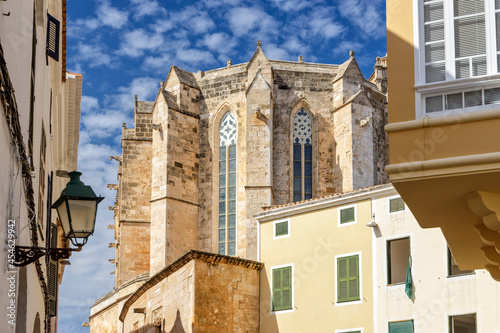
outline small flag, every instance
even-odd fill
[[[410,254],[408,261],[408,265],[407,269],[405,287],[405,291],[407,295],[411,300],[413,295],[412,288],[413,286],[411,273],[412,261],[411,256]]]

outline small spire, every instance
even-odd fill
[[[301,63],[303,63],[303,56],[299,56],[298,58],[298,62]]]
[[[257,43],[257,47],[261,47],[261,40],[258,40]]]
[[[232,64],[232,60],[227,60],[227,67],[230,67]]]
[[[354,57],[355,52],[352,50],[349,51],[349,56],[352,57]]]

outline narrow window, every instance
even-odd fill
[[[360,284],[359,269],[359,255],[355,255],[353,256],[337,258],[337,302],[342,302],[355,301],[360,299],[360,292],[359,288]]]
[[[312,122],[310,114],[305,109],[301,108],[295,115],[293,121],[293,201],[295,202],[312,198],[312,172]]]
[[[409,320],[407,321],[389,322],[389,333],[414,333],[414,327],[413,320]]]
[[[220,144],[219,151],[219,213],[218,228],[219,232],[218,237],[218,254],[236,255],[236,155],[236,146],[237,128],[235,119],[231,113],[227,112],[223,117],[220,124],[219,139]]]
[[[48,19],[47,24],[47,31],[46,50],[46,54],[52,58],[57,61],[59,60],[59,42],[60,26],[60,22],[48,13],[47,15]]]
[[[279,221],[274,223],[275,229],[275,238],[276,238],[289,235],[289,221],[287,220],[285,221]]]
[[[340,209],[340,224],[355,222],[355,207],[347,207],[349,208]]]
[[[454,316],[449,317],[449,333],[477,333],[476,324],[476,316],[477,315],[473,314],[466,315]]]
[[[57,315],[57,303],[58,281],[58,261],[51,260],[48,256],[47,258],[47,278],[49,314],[51,317]],[[57,248],[58,229],[56,224],[52,223],[49,223],[50,231],[50,237],[48,240],[48,247]]]
[[[458,266],[448,246],[447,250],[448,272],[448,277],[462,275],[470,274],[474,274],[474,270],[461,270]]]
[[[276,311],[292,309],[292,269],[291,265],[286,267],[278,268],[272,270],[272,284],[273,288],[272,293],[272,307],[273,311]]]
[[[387,242],[387,252],[388,274],[388,284],[406,283],[406,276],[410,253],[410,238],[404,238],[402,239],[392,240]]]
[[[401,197],[397,198],[391,199],[389,201],[390,210],[391,214],[393,212],[401,211],[405,209],[405,205],[404,202]]]

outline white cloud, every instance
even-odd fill
[[[207,8],[214,8],[224,6],[236,6],[238,5],[243,1],[239,0],[202,0],[202,1]]]
[[[157,49],[164,44],[164,40],[162,35],[155,33],[151,34],[147,33],[144,29],[140,28],[125,33],[122,40],[120,48],[117,52],[118,54],[125,55],[133,57],[138,57],[143,55],[145,51],[153,51]]]
[[[351,41],[342,41],[341,43],[336,46],[333,50],[334,55],[341,55],[343,54],[347,59],[348,55],[348,51],[353,50],[358,52],[362,50],[363,48],[363,44],[357,42]]]
[[[72,58],[73,61],[82,61],[89,62],[88,66],[91,67],[107,66],[111,66],[112,61],[112,57],[108,54],[104,53],[102,50],[103,46],[96,44],[85,44],[80,42],[77,46],[77,50],[74,52],[74,56]]]
[[[212,51],[215,51],[222,54],[226,54],[232,51],[236,47],[237,43],[236,39],[233,38],[227,34],[222,32],[217,32],[219,33],[209,34],[205,35],[203,39],[202,44]]]
[[[84,114],[88,113],[91,111],[96,111],[99,107],[99,103],[97,98],[91,96],[87,96],[83,95],[81,101],[81,113]]]
[[[309,47],[305,44],[300,41],[298,37],[294,36],[289,36],[286,40],[282,45],[282,47],[288,51],[299,55],[303,55],[304,54],[308,51]]]
[[[156,79],[149,77],[140,77],[132,80],[129,86],[123,86],[118,88],[117,91],[120,93],[113,95],[107,96],[112,105],[120,109],[124,110],[128,110],[132,109],[134,100],[134,95],[138,95],[139,100],[153,101],[159,89],[160,82]]]
[[[127,11],[124,11],[112,6],[108,0],[103,0],[97,10],[97,16],[104,26],[109,26],[116,29],[122,28],[128,21],[128,15]]]
[[[313,11],[310,15],[308,21],[309,27],[312,33],[316,35],[320,36],[326,39],[334,38],[340,35],[345,29],[343,25],[339,23],[333,21],[333,16],[330,8],[318,8]]]
[[[169,19],[170,20],[176,23],[176,25],[180,26],[197,34],[206,33],[214,28],[215,28],[215,24],[211,17],[208,14],[208,12],[199,9],[193,6],[190,6],[179,12],[171,12]]]
[[[170,66],[168,65],[173,63],[172,59],[174,58],[169,54],[165,53],[164,53],[159,56],[147,56],[144,61],[143,66],[147,69],[153,69],[157,70],[162,68],[164,72],[169,70]]]
[[[315,2],[316,3],[320,1],[297,0],[272,0],[273,4],[281,10],[286,11],[294,11],[294,12],[303,10],[306,8],[314,6]]]
[[[270,59],[281,60],[292,60],[289,58],[291,58],[290,54],[285,50],[281,48],[280,48],[275,44],[269,43],[271,44],[266,44],[263,46],[263,50],[266,55],[266,57]]]
[[[384,6],[377,6],[380,2],[369,0],[343,0],[338,7],[341,16],[352,22],[356,26],[360,28],[368,37],[378,37],[380,38],[385,37],[385,24],[383,14]]]
[[[81,121],[84,126],[85,130],[90,137],[103,138],[110,137],[122,128],[122,123],[130,123],[131,119],[124,111],[110,110],[106,111],[97,113],[97,112],[82,115]]]
[[[264,11],[258,8],[238,7],[240,8],[235,8],[228,11],[228,18],[231,29],[235,36],[239,37],[250,34],[261,37],[258,39],[265,39],[265,36],[278,34],[279,30],[279,24],[275,19]]]
[[[161,14],[165,14],[166,12],[165,8],[161,7],[156,0],[131,0],[131,4],[135,6],[131,10],[135,19],[139,19],[148,16],[156,16]]]

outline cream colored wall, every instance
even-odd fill
[[[402,212],[389,213],[388,196],[374,199],[374,210],[378,227],[374,232],[375,245],[374,266],[377,267],[375,277],[376,302],[375,306],[376,324],[374,332],[388,332],[388,322],[413,319],[415,327],[415,332],[448,332],[448,316],[455,315],[477,313],[477,332],[497,332],[500,325],[500,302],[500,284],[494,281],[486,270],[477,270],[476,274],[451,277],[447,278],[447,251],[446,242],[439,228],[425,229],[420,228],[417,222],[408,208]],[[412,275],[414,286],[414,299],[410,300],[405,293],[405,284],[387,286],[387,240],[401,238],[410,236],[411,252],[413,264],[412,269]]]
[[[290,217],[289,237],[273,239],[274,221],[262,222],[260,226],[260,260],[265,265],[261,272],[260,305],[260,332],[331,332],[342,329],[363,328],[363,332],[371,332],[373,328],[373,315],[371,231],[365,224],[371,221],[371,205],[369,199],[356,203],[357,209],[356,223],[339,227],[337,207],[320,210]],[[337,304],[336,285],[336,256],[353,253],[360,253],[361,281],[361,301]],[[293,264],[293,310],[271,313],[270,288],[272,266]]]

